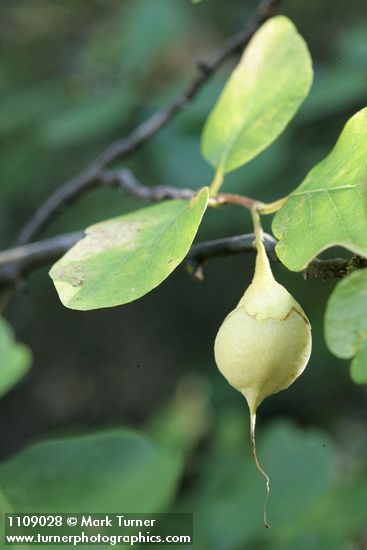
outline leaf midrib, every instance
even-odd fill
[[[327,193],[348,189],[356,189],[356,191],[358,187],[360,187],[365,184],[362,181],[361,183],[352,185],[347,185],[327,188],[313,189],[302,191],[295,192],[291,194],[292,197],[296,196],[309,195],[315,193],[323,193],[321,192]]]

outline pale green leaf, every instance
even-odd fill
[[[353,273],[338,283],[331,296],[328,302],[325,318],[325,338],[330,351],[338,357],[345,359],[354,358],[351,365],[351,375],[354,381],[358,383],[367,383],[367,269],[362,269]]]
[[[63,304],[71,309],[86,310],[116,306],[133,301],[150,291],[166,279],[185,257],[192,243],[206,208],[208,199],[208,189],[204,188],[190,200],[173,200],[149,207],[94,225],[87,229],[85,238],[80,241],[53,266],[50,273]]]
[[[328,156],[311,170],[301,185],[290,195],[285,204],[277,213],[273,221],[272,227],[274,234],[279,241],[276,247],[277,256],[290,270],[301,271],[318,254],[329,247],[340,245],[362,256],[367,256],[367,107],[353,116],[346,124],[334,148]]]
[[[161,511],[171,499],[178,483],[182,467],[182,460],[180,454],[160,448],[145,437],[125,430],[115,430],[101,433],[35,444],[0,465],[0,484],[4,495],[14,512],[89,512],[93,513],[116,512],[142,512],[149,513]]]
[[[13,335],[12,331],[6,322],[0,318],[0,397],[10,390],[25,374],[31,366],[31,353],[28,347],[15,341]]]
[[[351,364],[351,370],[350,368],[351,377],[355,382],[360,384],[367,383],[367,337],[360,345],[358,352],[354,358]]]
[[[312,69],[310,56],[306,44],[290,20],[283,16],[277,16],[267,21],[256,33],[247,47],[240,62],[233,72],[204,127],[202,143],[202,151],[205,158],[222,173],[229,172],[248,162],[273,142],[293,117],[307,95],[312,82]]]

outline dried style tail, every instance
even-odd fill
[[[266,496],[264,504],[264,524],[266,528],[270,528],[267,519],[267,511],[269,499],[270,491],[270,479],[266,473],[259,464],[256,452],[255,436],[256,414],[251,412],[250,417],[250,422],[251,444],[252,452],[255,463],[257,468],[266,480]]]

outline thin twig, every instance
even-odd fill
[[[4,290],[14,288],[18,281],[37,268],[54,262],[64,254],[84,236],[84,232],[79,231],[61,235],[37,242],[24,245],[0,252],[0,289]],[[194,280],[202,280],[203,276],[202,271],[204,262],[215,258],[255,251],[254,242],[254,234],[250,233],[196,244],[192,246],[183,263],[185,268]],[[308,279],[312,278],[326,280],[333,278],[342,278],[357,269],[367,267],[367,260],[354,255],[351,259],[334,258],[329,260],[314,259],[303,272],[304,278]],[[269,258],[274,262],[279,261],[275,252],[276,240],[270,235],[264,233],[264,242]]]
[[[24,275],[27,272],[45,264],[47,264],[58,259],[80,240],[82,239],[85,233],[82,231],[64,234],[37,242],[19,246],[11,249],[0,252],[0,267],[1,281],[6,280],[5,269],[9,267],[9,275],[11,271],[10,268],[16,268],[20,275]]]
[[[101,176],[101,184],[118,188],[124,191],[130,195],[140,200],[153,202],[168,199],[189,199],[194,195],[196,191],[192,189],[161,185],[153,186],[148,186],[139,182],[130,170],[124,168],[122,169],[111,171],[104,171]]]
[[[185,260],[185,268],[193,280],[200,282],[204,279],[203,264],[208,260],[218,257],[222,257],[255,251],[254,240],[254,233],[246,234],[199,243],[192,246]],[[276,240],[270,234],[264,234],[264,244],[270,259],[276,262],[278,259],[275,253]]]
[[[153,202],[168,199],[191,199],[198,190],[187,188],[179,188],[165,185],[149,186],[145,185],[138,181],[132,172],[125,168],[112,171],[105,170],[101,175],[100,184],[118,188],[124,191],[130,195],[140,200]],[[232,193],[220,193],[210,199],[210,206],[222,206],[231,204],[240,206],[250,210],[257,207],[261,209],[264,203],[246,196]]]
[[[112,163],[122,159],[134,152],[149,140],[194,98],[209,79],[226,60],[244,48],[258,28],[271,14],[278,0],[263,0],[259,5],[257,12],[244,29],[229,39],[226,43],[213,57],[210,62],[201,62],[197,65],[198,71],[183,91],[169,104],[136,127],[128,136],[111,144],[79,174],[56,189],[41,205],[21,230],[16,241],[17,245],[29,243],[52,221],[55,216],[76,200],[83,194],[98,185],[103,179],[104,169]]]

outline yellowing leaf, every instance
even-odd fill
[[[192,243],[206,208],[208,199],[208,189],[204,188],[190,200],[174,200],[165,202],[96,224],[86,229],[86,237],[80,241],[53,266],[50,273],[63,304],[71,309],[87,310],[120,305],[134,300],[142,296],[160,284],[177,266],[185,257]]]
[[[267,21],[255,34],[245,50],[241,60],[233,72],[205,125],[202,138],[202,151],[205,158],[223,174],[231,171],[248,162],[273,142],[293,117],[307,95],[312,82],[312,70],[311,61],[307,46],[291,21],[283,16],[277,16]]]

